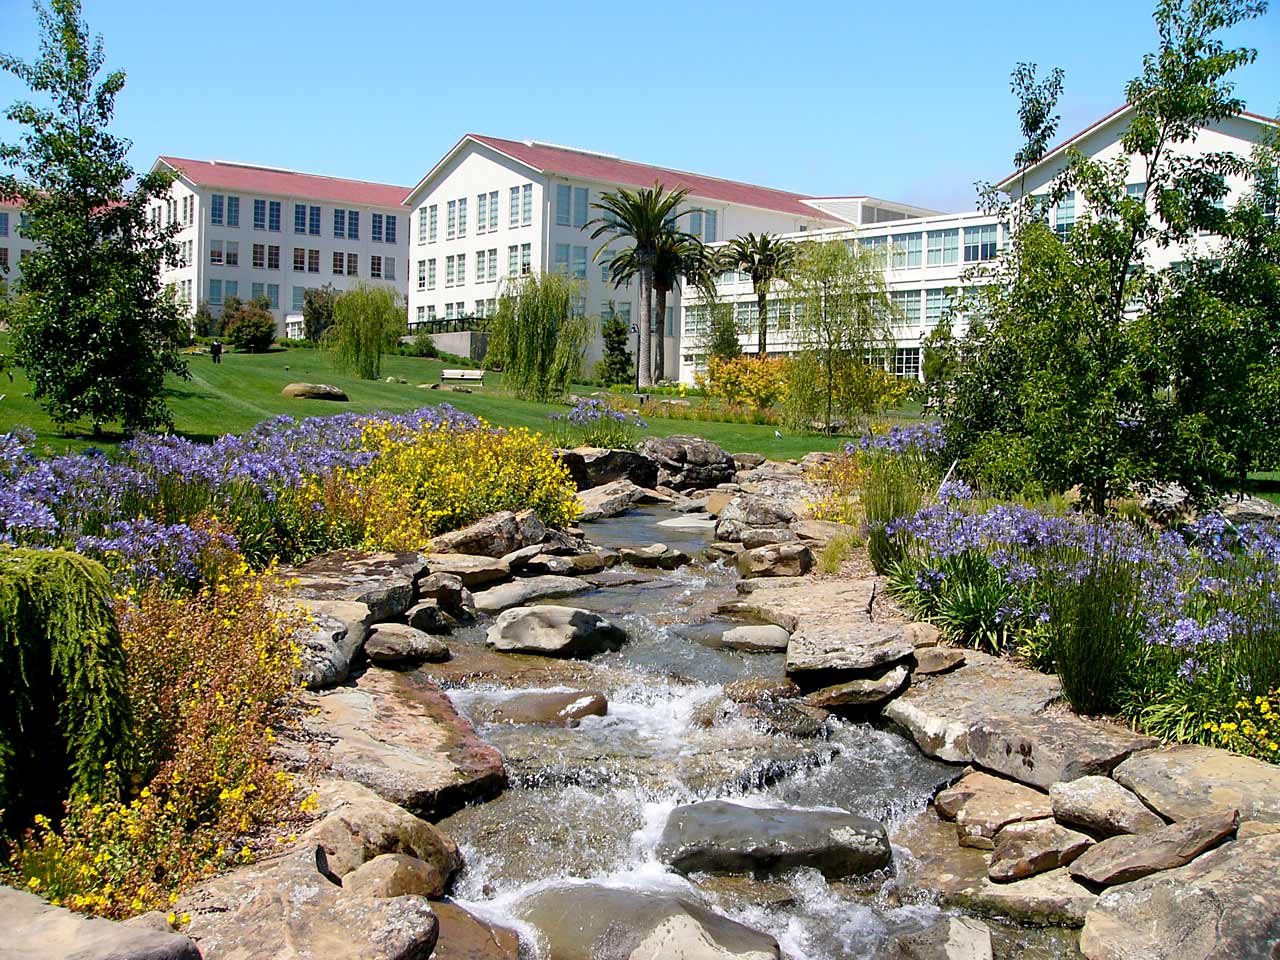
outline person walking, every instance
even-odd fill
[[[210,348],[211,357],[214,364],[220,364],[223,350],[223,346],[219,339],[214,339]]]

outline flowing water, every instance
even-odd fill
[[[509,911],[515,902],[548,885],[585,880],[633,890],[680,891],[751,927],[773,934],[790,960],[875,957],[897,935],[926,928],[944,913],[926,897],[899,892],[890,874],[854,883],[829,882],[814,869],[762,880],[739,877],[682,877],[659,862],[654,853],[668,814],[679,804],[717,797],[759,807],[837,808],[892,824],[921,812],[939,785],[954,778],[955,768],[927,758],[906,738],[887,730],[832,718],[826,737],[802,739],[767,733],[742,718],[705,725],[706,704],[719,700],[724,683],[746,677],[783,677],[782,655],[725,651],[714,644],[726,625],[713,614],[718,604],[734,596],[735,573],[724,565],[696,563],[675,572],[634,571],[625,566],[603,576],[598,590],[560,602],[592,609],[625,626],[631,639],[622,651],[593,659],[591,686],[608,694],[607,716],[585,718],[575,727],[481,723],[476,730],[504,754],[512,786],[494,801],[465,809],[440,824],[464,851],[466,865],[456,881],[454,896],[466,909],[497,923],[521,929]],[[699,557],[709,532],[656,525],[677,515],[654,508],[587,525],[591,541],[604,546],[634,546],[660,541]],[[998,929],[999,956],[1021,960],[1070,956],[1068,935],[1060,952],[1055,936]],[[513,695],[500,681],[454,688],[449,695],[465,716],[479,703]],[[483,644],[482,626],[456,634],[453,644]],[[522,949],[535,958],[534,938],[523,930]]]

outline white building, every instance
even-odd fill
[[[152,208],[151,216],[163,224],[178,224],[179,261],[162,272],[162,283],[173,285],[181,301],[193,311],[204,302],[217,317],[226,298],[267,298],[280,336],[299,336],[304,290],[329,284],[342,291],[362,282],[387,285],[404,295],[409,241],[406,211],[401,203],[408,191],[406,187],[321,176],[255,165],[160,156],[152,167],[178,174],[166,200]]]
[[[410,326],[492,314],[504,279],[532,272],[561,271],[583,282],[578,310],[589,316],[604,316],[611,310],[628,319],[639,316],[638,282],[616,290],[608,281],[607,256],[596,258],[602,242],[591,240],[586,224],[601,213],[592,207],[603,192],[654,186],[688,189],[690,214],[680,218],[680,226],[710,243],[749,232],[802,233],[845,223],[920,216],[923,209],[864,198],[824,199],[631,162],[613,156],[533,141],[513,141],[468,133],[423,178],[405,200],[413,212],[408,293]],[[679,293],[673,290],[663,323],[666,336],[665,371],[669,377],[676,371],[680,356]],[[602,354],[598,336],[587,350],[589,364]]]
[[[33,250],[34,244],[23,236],[26,216],[19,201],[0,198],[0,280],[3,280],[10,296],[14,293],[16,285],[21,276],[21,261]]]
[[[895,328],[896,350],[889,362],[891,372],[903,377],[921,377],[921,342],[960,298],[969,269],[998,257],[1008,244],[1008,227],[992,215],[971,212],[917,217],[885,223],[863,218],[859,227],[789,234],[792,240],[847,240],[884,252],[886,285],[903,318]],[[1102,161],[1122,157],[1121,139],[1132,117],[1132,108],[1126,105],[1050,150],[1041,160],[1004,178],[996,187],[1015,198],[1046,193],[1066,167],[1070,148]],[[1198,153],[1232,152],[1245,157],[1278,121],[1248,113],[1202,128],[1193,143],[1181,147]],[[748,275],[723,274],[717,288],[721,299],[732,302],[744,352],[755,353],[757,338],[757,303]],[[698,348],[706,336],[706,316],[697,306],[686,306],[681,316],[684,342],[679,371],[681,381],[692,382],[695,371],[705,368],[705,351]],[[796,350],[785,286],[770,293],[769,354],[784,355]],[[1151,267],[1164,270],[1195,254],[1209,253],[1218,240],[1210,235],[1199,235],[1187,247],[1146,250]],[[1072,193],[1048,209],[1049,224],[1059,232],[1069,231],[1083,207]],[[1138,158],[1132,158],[1127,188],[1138,196],[1145,192],[1145,172]],[[1227,178],[1228,206],[1253,187],[1240,177]],[[964,329],[964,316],[956,315],[958,333]]]

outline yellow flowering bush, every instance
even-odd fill
[[[730,359],[715,357],[709,358],[706,372],[695,373],[695,382],[710,395],[729,406],[738,406],[745,401],[758,412],[766,413],[786,398],[789,361],[784,358],[775,358],[744,355]]]
[[[861,494],[867,480],[868,472],[860,450],[855,449],[840,454],[828,462],[818,464],[808,470],[808,476],[821,493],[818,501],[812,505],[813,516],[817,519],[856,525],[863,521]]]
[[[1243,754],[1274,762],[1280,761],[1280,693],[1274,690],[1266,696],[1256,696],[1252,700],[1242,696],[1235,704],[1231,718],[1216,722],[1207,722],[1204,727],[1207,738],[1215,745]]]

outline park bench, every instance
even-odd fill
[[[480,369],[442,369],[440,377],[441,382],[452,380],[470,382],[483,383],[484,371]]]

